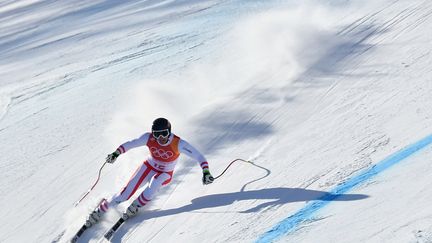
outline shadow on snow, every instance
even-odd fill
[[[190,204],[178,208],[145,212],[140,220],[144,220],[188,212],[204,209],[226,206],[232,204],[237,201],[252,200],[274,200],[272,201],[263,203],[248,209],[239,212],[242,213],[252,213],[257,212],[265,208],[273,206],[282,205],[288,203],[314,200],[337,201],[350,201],[364,199],[368,197],[367,195],[359,194],[332,194],[327,192],[300,188],[266,188],[264,189],[235,192],[216,194],[199,197],[192,200]]]
[[[368,195],[360,194],[332,194],[324,191],[312,190],[300,188],[266,188],[264,189],[215,194],[196,198],[191,201],[191,203],[180,207],[171,209],[147,211],[143,210],[140,215],[132,219],[125,225],[126,227],[120,228],[118,232],[114,238],[114,242],[121,241],[121,238],[127,234],[131,227],[126,226],[131,223],[135,224],[146,220],[168,216],[184,213],[190,213],[199,210],[221,207],[231,205],[237,201],[256,200],[271,200],[241,211],[233,212],[231,213],[255,213],[270,207],[279,206],[289,203],[315,200],[320,201],[349,201],[365,199],[369,197]],[[196,213],[219,213],[217,212],[201,212]]]

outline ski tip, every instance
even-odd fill
[[[84,224],[74,236],[70,241],[72,243],[74,243],[78,241],[78,240],[84,232],[84,231],[88,229],[88,227]]]

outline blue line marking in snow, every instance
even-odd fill
[[[276,225],[270,230],[260,236],[256,242],[261,243],[271,242],[296,231],[301,224],[310,220],[315,213],[333,201],[339,194],[343,194],[380,173],[384,171],[432,143],[432,135],[429,135],[421,140],[404,148],[396,153],[391,155],[365,171],[364,171],[339,185],[327,194],[315,201],[310,202],[294,214],[283,220]]]

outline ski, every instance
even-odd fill
[[[88,228],[91,228],[85,223],[84,223],[77,233],[74,236],[71,240],[71,243],[75,243]],[[97,205],[93,210],[94,212],[99,206],[105,199],[101,199],[99,203]]]
[[[71,240],[71,243],[73,243],[77,242],[77,241],[88,227],[84,224],[74,236]]]
[[[109,240],[111,239],[113,235],[117,230],[125,221],[125,220],[122,216],[112,227],[108,232],[104,235],[105,239]]]

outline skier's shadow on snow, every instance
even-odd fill
[[[266,200],[266,202],[258,204],[251,208],[238,212],[241,213],[250,213],[257,212],[268,207],[282,205],[287,203],[313,200],[330,201],[348,201],[364,199],[368,197],[367,195],[359,194],[332,194],[327,192],[321,191],[298,188],[267,188],[265,189],[217,194],[209,195],[193,199],[190,204],[178,208],[163,210],[152,211],[143,213],[143,218],[148,219],[155,218],[199,210],[230,205],[237,201],[254,200]]]
[[[362,194],[332,194],[324,191],[312,190],[300,188],[264,188],[266,189],[244,191],[209,195],[193,199],[191,203],[177,208],[149,211],[144,210],[136,217],[131,219],[131,223],[139,223],[146,220],[179,214],[197,211],[198,213],[210,213],[197,210],[202,210],[230,205],[238,201],[255,200],[264,200],[267,202],[261,203],[257,201],[258,205],[255,205],[251,208],[240,211],[235,211],[238,213],[253,213],[271,207],[278,206],[292,202],[296,202],[316,200],[321,201],[350,201],[368,198],[369,196]],[[119,231],[117,235],[113,240],[120,240],[128,231],[128,226]]]

